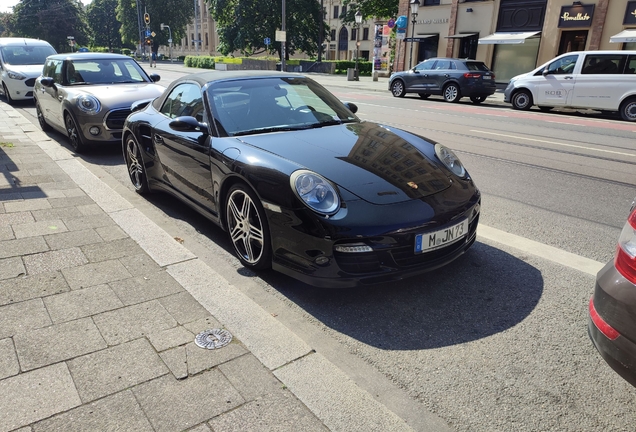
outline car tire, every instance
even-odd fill
[[[237,183],[230,188],[225,200],[226,220],[226,225],[230,240],[239,259],[245,267],[255,270],[262,270],[270,268],[272,259],[269,227],[265,212],[256,194],[243,183]]]
[[[453,103],[457,102],[462,98],[461,93],[459,88],[457,84],[451,83],[444,87],[443,94],[445,101]]]
[[[631,98],[624,101],[621,105],[619,111],[621,116],[623,120],[632,122],[636,121],[636,98]]]
[[[486,100],[487,96],[471,96],[470,98],[471,102],[478,105],[479,104],[480,104]]]
[[[128,134],[125,139],[125,151],[124,155],[130,180],[136,192],[140,194],[146,194],[151,192],[148,183],[143,156],[141,153],[141,149],[136,139],[132,134]]]
[[[10,94],[5,84],[3,83],[2,85],[4,94],[7,102],[10,105],[14,105],[15,101],[10,95]]]
[[[551,111],[554,107],[548,106],[538,106],[539,110],[543,112],[547,112]]]
[[[528,110],[532,107],[533,103],[532,96],[529,91],[525,90],[520,90],[513,95],[511,101],[513,109],[520,110]]]
[[[70,113],[66,112],[64,116],[64,121],[66,130],[69,141],[75,152],[80,153],[85,150],[85,146],[82,140],[81,133],[77,124],[73,117]]]
[[[39,124],[43,132],[48,132],[52,130],[51,126],[47,123],[44,117],[43,113],[39,104],[40,103],[36,101],[36,113]]]
[[[394,97],[402,97],[406,94],[404,82],[400,79],[396,79],[391,85],[391,91]]]
[[[431,95],[432,94],[422,93],[418,93],[419,97],[422,99],[428,99]]]

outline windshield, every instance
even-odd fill
[[[218,82],[210,86],[208,93],[213,116],[222,133],[232,136],[269,132],[307,129],[360,121],[360,120],[333,95],[320,85],[307,78],[282,77],[280,78],[253,78]]]
[[[80,60],[73,60],[68,63],[66,73],[68,83],[72,85],[99,84],[126,83],[133,83],[148,82],[147,76],[138,64],[132,59],[82,59]]]
[[[55,50],[49,46],[37,46],[19,45],[17,46],[5,46],[0,49],[4,63],[11,65],[43,65],[48,56],[56,54]]]

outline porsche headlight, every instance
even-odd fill
[[[89,95],[82,95],[77,98],[77,105],[79,109],[83,112],[87,114],[92,114],[90,115],[96,114],[100,111],[101,107],[99,100],[93,96]]]
[[[466,171],[459,159],[453,151],[440,144],[435,144],[435,152],[439,160],[453,173],[459,177],[466,177]]]
[[[18,80],[22,80],[26,79],[26,76],[17,72],[11,71],[12,70],[7,70],[7,74],[9,78]]]
[[[340,199],[335,189],[330,182],[321,176],[313,172],[305,170],[298,170],[293,173],[290,179],[292,188],[298,196],[309,208],[318,213],[328,215],[336,213],[340,207]]]

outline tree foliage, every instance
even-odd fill
[[[67,52],[71,50],[66,36],[73,36],[78,44],[83,45],[88,42],[86,21],[82,3],[76,0],[21,0],[13,9],[13,14],[9,22],[8,29],[13,36],[17,36],[42,39],[47,41],[59,52]]]
[[[282,0],[209,0],[210,8],[210,13],[216,23],[220,43],[218,50],[225,55],[238,51],[247,56],[261,53],[266,51],[268,47],[264,43],[265,38],[270,38],[272,42],[269,46],[270,52],[278,52],[280,58],[281,43],[274,42],[276,30],[280,30],[282,26]],[[319,29],[319,23],[322,18],[319,2],[315,0],[286,0],[286,58],[298,51],[303,52],[310,56],[316,55],[318,49]],[[328,34],[328,27],[325,23],[323,38]]]
[[[365,19],[369,19],[378,18],[383,19],[394,18],[397,16],[399,7],[399,0],[343,0],[343,5],[348,5],[348,10],[346,16],[342,19],[346,23],[355,23],[355,14],[359,9]]]
[[[88,24],[91,30],[91,37],[93,45],[102,46],[106,46],[110,49],[122,47],[122,43],[121,36],[119,32],[121,24],[117,19],[115,10],[118,4],[118,0],[95,0],[87,7],[87,18]]]
[[[7,37],[11,34],[9,34],[9,28],[8,30],[9,23],[12,17],[12,13],[0,13],[0,36],[4,36]]]
[[[186,27],[192,20],[194,16],[194,5],[192,0],[118,0],[117,17],[121,24],[120,32],[123,43],[135,45],[144,40],[144,32],[146,25],[143,20],[144,11],[150,15],[150,24],[146,27],[157,35],[152,40],[153,50],[157,51],[158,45],[167,45],[170,34],[168,30],[161,30],[160,25],[162,23],[170,27],[173,40],[179,40],[185,35]],[[141,26],[142,34],[138,33]],[[137,13],[139,8],[139,18]]]

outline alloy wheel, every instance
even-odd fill
[[[47,132],[51,130],[51,127],[47,124],[43,114],[40,107],[39,103],[36,102],[36,113],[38,121],[40,126],[43,131]]]
[[[396,97],[402,97],[405,95],[405,91],[404,84],[400,79],[394,81],[391,87],[393,96]]]
[[[65,124],[67,132],[68,137],[71,145],[76,152],[82,152],[83,147],[77,126],[74,120],[70,114],[66,114],[65,119]]]
[[[227,225],[230,238],[237,253],[242,262],[251,267],[262,267],[264,263],[262,259],[265,255],[266,247],[265,239],[266,233],[260,213],[257,208],[255,203],[247,192],[240,188],[234,188],[230,194],[227,201]]]
[[[444,90],[444,99],[448,102],[457,102],[460,98],[459,93],[459,89],[456,85],[452,84],[449,84]]]
[[[143,193],[148,191],[146,175],[144,170],[143,161],[139,147],[135,139],[130,135],[126,143],[126,159],[129,176],[133,185],[133,186],[138,193]]]

